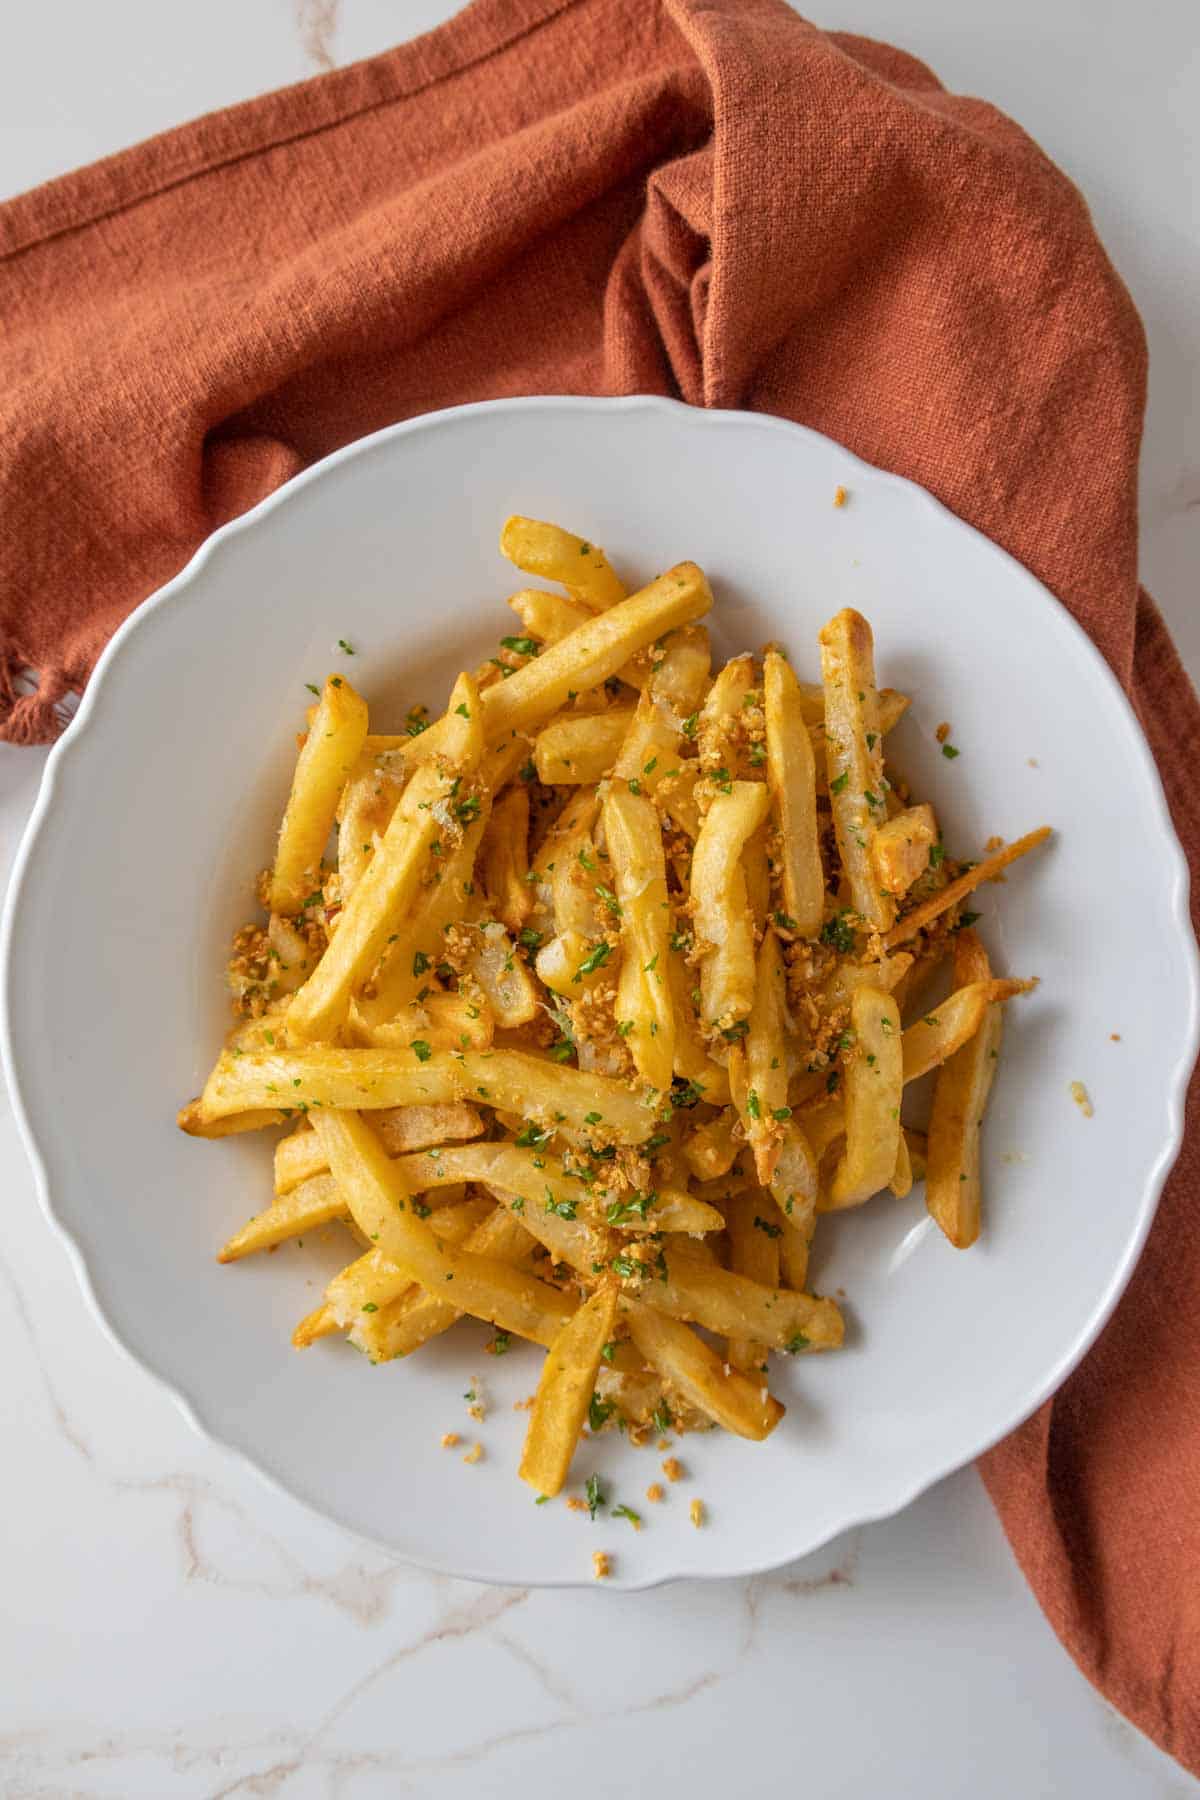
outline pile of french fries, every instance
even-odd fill
[[[685,561],[630,595],[598,547],[550,524],[510,518],[500,548],[522,573],[564,589],[523,588],[508,601],[520,624],[479,671],[460,674],[440,718],[415,708],[398,735],[371,735],[366,704],[343,676],[330,676],[308,718],[272,869],[259,879],[264,921],[239,932],[228,972],[238,1019],[200,1097],[179,1114],[183,1129],[202,1138],[277,1126],[274,1198],[219,1253],[230,1262],[338,1221],[358,1250],[294,1334],[297,1346],[340,1333],[375,1363],[409,1355],[467,1316],[491,1323],[497,1352],[517,1336],[546,1348],[519,1473],[542,1496],[560,1492],[581,1433],[619,1425],[637,1437],[714,1422],[748,1439],[765,1439],[784,1412],[767,1387],[767,1354],[834,1350],[844,1334],[838,1305],[806,1289],[817,1216],[925,1182],[927,1207],[952,1245],[970,1246],[980,1225],[980,1128],[997,1061],[1004,1004],[1034,984],[994,976],[963,901],[1049,834],[1044,828],[973,865],[950,861],[930,805],[913,803],[884,746],[908,699],[876,685],[871,628],[856,611],[841,611],[820,631],[821,684],[801,682],[781,648],[736,657],[714,673],[704,618],[714,601],[703,571]],[[937,1070],[927,1137],[901,1122],[905,1086]],[[950,995],[929,1012],[921,996],[942,966],[952,969]]]

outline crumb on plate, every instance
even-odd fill
[[[1110,1041],[1115,1042],[1121,1042],[1121,1034],[1115,1032],[1110,1034]]]
[[[469,1464],[476,1464],[483,1460],[484,1456],[483,1446],[476,1441],[471,1448],[463,1457],[463,1462]]]
[[[662,1469],[670,1482],[675,1483],[682,1479],[685,1473],[683,1466],[674,1456],[665,1459],[662,1464]]]
[[[593,1570],[593,1578],[597,1580],[607,1579],[611,1572],[611,1560],[609,1554],[603,1551],[595,1551],[592,1556]]]
[[[943,721],[936,726],[935,735],[936,741],[940,744],[945,743],[949,736],[951,731],[951,723]]]
[[[452,1448],[458,1445],[460,1441],[460,1434],[453,1431],[443,1433],[440,1442],[442,1448]]]
[[[1073,1099],[1085,1118],[1090,1118],[1094,1116],[1094,1109],[1085,1086],[1081,1081],[1071,1081],[1069,1090]]]
[[[582,1498],[574,1495],[568,1497],[567,1502],[568,1509],[575,1512],[584,1512],[589,1511],[588,1503]]]
[[[645,1496],[646,1500],[652,1503],[660,1503],[664,1497],[664,1491],[660,1483],[655,1482],[649,1485],[645,1492]]]
[[[693,1498],[690,1503],[689,1510],[689,1516],[693,1526],[699,1528],[706,1523],[706,1511],[704,1502],[698,1498]]]
[[[994,852],[1004,847],[1005,840],[1002,836],[996,835],[992,835],[986,842],[984,847],[986,852]]]
[[[848,498],[848,491],[844,486],[840,485],[836,487],[833,502],[834,508],[841,508],[845,506]]]

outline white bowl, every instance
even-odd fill
[[[103,1324],[204,1430],[306,1503],[418,1565],[519,1584],[588,1582],[593,1548],[615,1552],[613,1586],[758,1571],[808,1552],[847,1526],[890,1513],[1013,1428],[1060,1383],[1094,1338],[1126,1284],[1181,1137],[1184,1093],[1197,1042],[1196,952],[1187,920],[1187,874],[1148,749],[1109,668],[1063,609],[1025,570],[911,484],[872,469],[818,435],[760,416],[701,412],[659,400],[534,399],[468,407],[413,420],[339,452],[220,533],[115,636],[47,773],[12,885],[6,928],[6,1064],[43,1200]],[[640,1501],[661,1457],[608,1436],[581,1446],[574,1468],[647,1515],[646,1529],[534,1502],[514,1471],[540,1356],[527,1346],[490,1359],[484,1329],[464,1326],[406,1362],[373,1368],[338,1342],[294,1352],[288,1332],[348,1252],[344,1236],[219,1268],[213,1251],[270,1193],[267,1138],[194,1143],[174,1128],[175,1107],[199,1089],[227,1022],[222,964],[256,872],[269,858],[310,682],[344,665],[386,729],[414,698],[435,704],[513,623],[502,601],[516,583],[495,545],[509,511],[560,520],[606,546],[615,564],[638,581],[682,557],[706,567],[717,595],[713,632],[723,652],[784,640],[800,670],[815,670],[818,625],[848,603],[873,621],[881,680],[916,696],[893,750],[961,855],[1050,821],[1058,838],[978,902],[999,971],[1042,978],[1039,991],[1009,1008],[1005,1049],[985,1134],[985,1231],[976,1249],[956,1254],[926,1219],[921,1191],[820,1223],[813,1284],[846,1295],[847,1347],[840,1354],[781,1363],[773,1382],[789,1411],[763,1447],[713,1433],[682,1442],[690,1479],[657,1508]],[[438,1442],[452,1428],[483,1442],[487,1460],[470,1468]],[[476,1431],[461,1395],[483,1375],[492,1409]],[[943,759],[933,729],[945,718],[961,757]],[[1084,1081],[1096,1109],[1085,1119],[1068,1090]],[[686,1500],[704,1499],[711,1523],[692,1529]]]

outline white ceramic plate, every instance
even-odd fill
[[[406,423],[338,453],[221,533],[117,634],[49,767],[12,887],[6,931],[6,1061],[46,1209],[73,1251],[82,1284],[114,1337],[175,1394],[195,1424],[319,1511],[424,1567],[508,1583],[588,1582],[593,1548],[615,1551],[614,1584],[758,1571],[807,1552],[847,1526],[892,1512],[1015,1426],[1062,1380],[1101,1327],[1130,1274],[1181,1135],[1183,1095],[1196,1044],[1196,954],[1187,922],[1186,871],[1148,750],[1109,669],[1061,607],[1025,570],[910,484],[868,467],[820,436],[759,416],[703,413],[663,401],[546,399],[467,407]],[[1037,995],[1013,1005],[986,1135],[986,1228],[975,1250],[955,1254],[926,1221],[921,1190],[820,1224],[813,1285],[847,1294],[847,1347],[841,1355],[778,1362],[787,1419],[765,1446],[712,1434],[683,1442],[691,1480],[658,1509],[641,1503],[660,1457],[608,1437],[582,1446],[575,1467],[648,1516],[646,1529],[535,1503],[514,1472],[539,1353],[484,1357],[485,1330],[464,1326],[410,1361],[374,1369],[337,1342],[295,1353],[287,1337],[346,1250],[328,1240],[220,1269],[213,1250],[269,1193],[266,1141],[191,1142],[174,1129],[175,1107],[199,1089],[227,1022],[221,967],[256,871],[268,860],[310,682],[339,665],[338,637],[357,647],[351,672],[383,727],[417,697],[433,703],[513,625],[502,601],[515,582],[495,543],[510,510],[563,521],[605,545],[616,565],[638,580],[683,557],[705,566],[717,595],[713,635],[725,653],[779,639],[813,672],[818,625],[847,603],[874,622],[881,680],[917,696],[892,748],[961,855],[1049,820],[1057,842],[983,896],[981,926],[1000,971],[1042,977]],[[449,1428],[480,1438],[487,1460],[472,1468],[438,1444]],[[483,1374],[492,1410],[476,1433],[461,1395]],[[946,719],[961,757],[943,759],[933,729]],[[1085,1120],[1067,1089],[1085,1082],[1096,1112]],[[704,1498],[711,1524],[693,1530],[685,1501]]]

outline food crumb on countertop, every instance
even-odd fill
[[[595,1551],[592,1556],[593,1570],[593,1578],[597,1580],[607,1579],[611,1572],[611,1560],[609,1554],[603,1551]]]
[[[685,1473],[683,1466],[675,1457],[667,1457],[662,1464],[662,1469],[670,1482],[675,1483],[682,1479]]]
[[[703,1526],[706,1522],[706,1510],[704,1502],[698,1498],[693,1498],[689,1507],[689,1515],[692,1525],[698,1528]]]
[[[1086,1118],[1094,1117],[1094,1109],[1085,1086],[1081,1081],[1071,1081],[1069,1090],[1074,1101]]]
[[[645,1493],[645,1498],[652,1503],[660,1503],[664,1497],[664,1491],[660,1483],[655,1482],[649,1485]]]
[[[463,1457],[463,1462],[469,1464],[476,1464],[483,1460],[484,1456],[483,1446],[477,1441],[468,1452]]]

